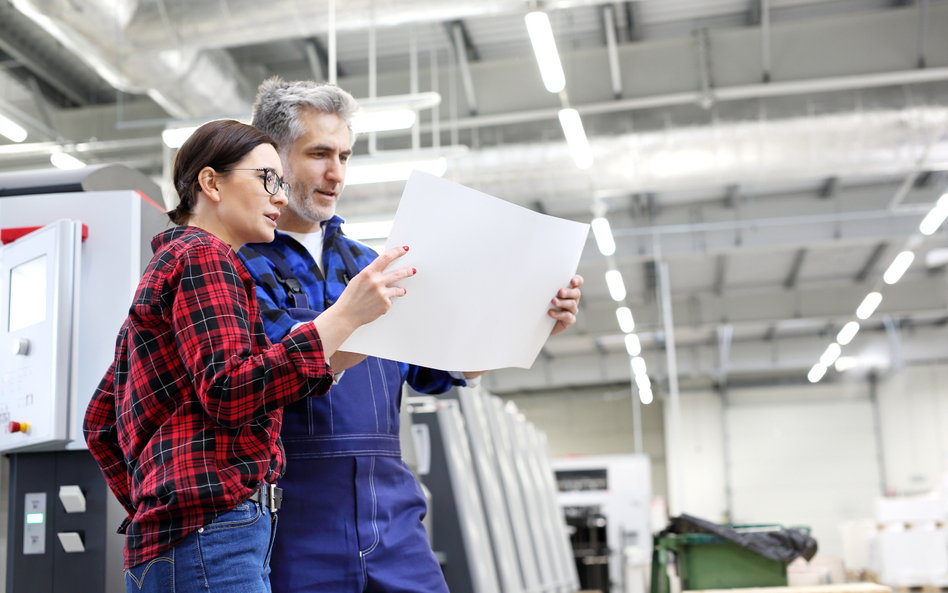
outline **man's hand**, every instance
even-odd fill
[[[560,289],[557,294],[552,300],[553,305],[557,308],[549,310],[549,315],[558,321],[551,332],[551,336],[559,334],[575,323],[578,312],[578,303],[581,296],[581,292],[579,288],[584,282],[583,278],[578,275],[574,275],[571,280],[569,286]]]

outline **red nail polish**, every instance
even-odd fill
[[[409,249],[409,247],[408,246],[404,246],[403,248],[406,253]]]
[[[417,273],[417,270],[414,268],[412,268],[412,271],[413,275]]]

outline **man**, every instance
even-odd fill
[[[441,393],[482,373],[450,373],[339,351],[329,360],[339,382],[322,398],[308,398],[285,408],[282,437],[288,463],[280,484],[285,492],[272,554],[271,584],[275,593],[306,592],[414,591],[448,593],[440,567],[430,548],[421,520],[427,509],[419,484],[401,459],[399,444],[399,415],[401,387],[407,381],[417,392]],[[277,141],[291,195],[277,222],[279,231],[271,244],[250,244],[240,252],[256,283],[266,332],[271,340],[280,340],[295,324],[312,318],[333,304],[351,278],[377,257],[371,249],[342,235],[335,208],[344,184],[346,163],[352,151],[351,119],[358,107],[352,96],[332,85],[271,79],[260,85],[252,123]],[[553,299],[556,334],[574,323],[582,280],[578,275]]]

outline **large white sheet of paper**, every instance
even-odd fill
[[[339,349],[443,370],[478,371],[509,367],[530,368],[556,322],[547,313],[558,290],[568,285],[577,268],[589,226],[537,213],[436,176],[414,171],[406,184],[385,249],[407,245],[410,252],[395,261],[391,268],[415,267],[419,273],[398,283],[407,289],[407,295],[396,299],[388,314],[358,329]]]

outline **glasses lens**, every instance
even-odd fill
[[[264,169],[264,183],[266,191],[271,194],[275,194],[278,188],[277,178],[275,172],[269,169]]]

